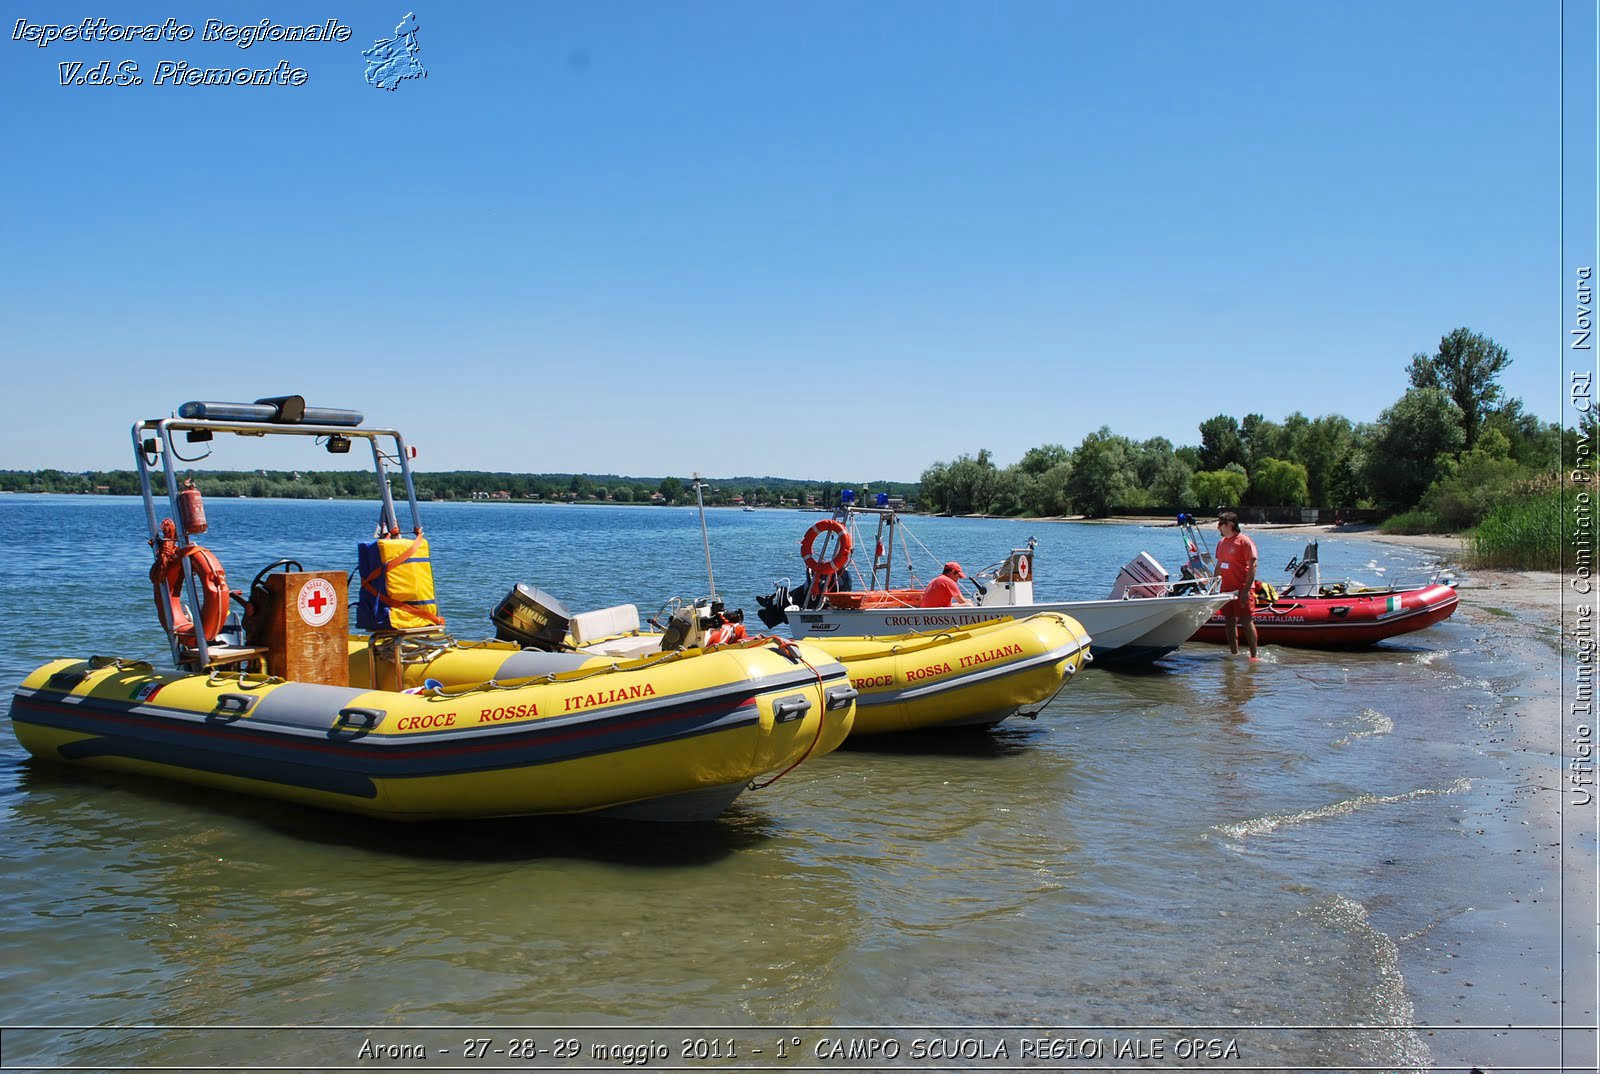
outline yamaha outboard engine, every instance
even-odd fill
[[[496,637],[500,640],[515,642],[525,648],[558,652],[564,645],[571,614],[562,602],[538,588],[519,582],[491,613],[491,618],[496,627]]]

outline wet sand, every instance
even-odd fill
[[[1465,540],[1459,535],[1387,535],[1371,525],[1260,524],[1245,526],[1245,532],[1304,533],[1325,542],[1358,540],[1405,546],[1425,552],[1455,575],[1463,599],[1457,616],[1477,628],[1480,649],[1506,677],[1496,684],[1502,698],[1501,719],[1464,722],[1462,730],[1483,752],[1505,756],[1503,792],[1492,805],[1471,807],[1462,817],[1462,833],[1477,844],[1476,860],[1493,873],[1500,896],[1489,905],[1467,907],[1457,918],[1398,939],[1407,993],[1413,998],[1418,1026],[1595,1026],[1597,1017],[1595,939],[1597,857],[1594,806],[1578,810],[1564,801],[1563,682],[1576,659],[1571,644],[1563,640],[1563,576],[1556,572],[1475,569],[1465,566]],[[1476,1066],[1486,1071],[1514,1069],[1484,1061],[1509,1050],[1486,1034],[1423,1031],[1436,1063]],[[1568,1063],[1595,1055],[1594,1031],[1568,1031],[1565,1057],[1555,1031],[1521,1035],[1509,1049],[1528,1065]],[[1051,521],[1162,526],[1151,519],[1128,517],[1099,520],[1062,518]]]

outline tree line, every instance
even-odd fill
[[[1442,337],[1436,351],[1411,356],[1406,391],[1371,422],[1358,423],[1336,413],[1312,418],[1298,411],[1277,422],[1255,412],[1241,418],[1221,413],[1198,424],[1198,443],[1176,446],[1164,436],[1138,441],[1101,426],[1071,449],[1057,442],[1029,449],[1017,463],[1000,469],[987,450],[930,465],[921,477],[922,502],[932,511],[1041,516],[1213,510],[1220,506],[1272,506],[1376,509],[1389,514],[1407,514],[1414,529],[1454,530],[1476,525],[1494,506],[1546,486],[1563,464],[1576,458],[1579,436],[1596,437],[1592,415],[1577,431],[1542,422],[1502,391],[1498,377],[1511,362],[1509,353],[1492,339],[1462,326]]]
[[[1415,353],[1406,368],[1408,387],[1372,421],[1358,423],[1336,413],[1311,418],[1297,411],[1276,422],[1259,413],[1214,416],[1199,423],[1197,443],[1176,445],[1163,436],[1137,441],[1102,426],[1071,449],[1054,442],[1029,449],[1017,463],[1000,468],[986,449],[927,467],[918,483],[876,481],[865,484],[770,477],[725,477],[704,483],[706,503],[763,506],[832,505],[847,486],[865,502],[881,491],[929,511],[1023,516],[1210,511],[1222,505],[1375,509],[1395,517],[1397,527],[1450,532],[1475,526],[1498,505],[1547,494],[1559,485],[1561,469],[1596,458],[1597,425],[1593,412],[1575,430],[1540,421],[1501,389],[1498,376],[1512,363],[1508,351],[1493,340],[1464,326],[1446,334],[1432,353]],[[414,474],[418,497],[431,500],[505,499],[572,502],[693,503],[692,481],[680,478],[452,471]],[[187,471],[207,495],[300,498],[369,498],[376,492],[370,471]],[[0,492],[138,494],[137,474],[132,471],[0,471]],[[1587,452],[1577,451],[1580,437],[1588,440]]]
[[[427,500],[523,500],[572,502],[651,503],[694,503],[693,481],[672,476],[661,478],[634,478],[617,475],[554,474],[518,474],[477,471],[414,473],[413,478],[419,498]],[[369,499],[377,494],[375,476],[369,471],[232,471],[184,470],[179,478],[193,478],[206,496],[314,499]],[[712,505],[789,506],[833,502],[846,486],[868,496],[881,492],[915,498],[916,483],[878,481],[860,485],[774,477],[734,477],[702,481],[705,502]],[[66,472],[54,468],[31,471],[0,470],[0,492],[133,495],[140,493],[136,470]],[[152,475],[157,494],[165,496],[165,478],[160,473]]]

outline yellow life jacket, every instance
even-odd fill
[[[382,538],[358,543],[358,558],[361,586],[357,607],[358,628],[367,630],[406,629],[430,625],[443,626],[445,621],[437,614],[434,583],[427,539],[419,534],[412,538]]]

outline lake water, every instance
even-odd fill
[[[9,1026],[231,1027],[204,1034],[165,1029],[9,1031],[5,1064],[370,1066],[362,1047],[423,1043],[434,1064],[471,1059],[469,1038],[491,1040],[481,1066],[509,1065],[508,1041],[538,1039],[541,1065],[571,1061],[551,1040],[573,1040],[592,1070],[596,1045],[696,1040],[706,1066],[866,1068],[867,1039],[895,1040],[894,1066],[955,1052],[960,1066],[1010,1069],[1054,1048],[1051,1066],[1408,1067],[1486,1054],[1540,1055],[1541,1037],[1477,1044],[1453,1026],[1523,1021],[1557,955],[1558,935],[1515,937],[1524,988],[1474,993],[1449,971],[1479,939],[1474,911],[1509,897],[1505,866],[1528,833],[1493,826],[1519,778],[1506,739],[1526,671],[1505,661],[1493,629],[1463,614],[1421,634],[1356,654],[1272,650],[1255,666],[1208,646],[1188,646],[1148,673],[1085,672],[1038,717],[983,733],[874,741],[809,763],[705,829],[654,828],[572,818],[400,827],[171,785],[59,770],[29,762],[10,734],[0,738],[0,901],[10,909],[0,933],[0,992]],[[489,634],[487,611],[518,580],[538,585],[579,611],[631,600],[647,615],[668,598],[706,592],[700,530],[693,510],[487,504],[424,505],[442,611],[461,637]],[[150,597],[142,510],[134,499],[0,496],[1,578],[9,612],[0,659],[3,693],[47,658],[101,654],[166,660]],[[978,568],[1037,535],[1038,598],[1104,597],[1119,566],[1142,548],[1173,564],[1180,551],[1174,529],[917,518],[925,579],[947,558]],[[267,562],[293,556],[310,569],[348,569],[376,514],[369,503],[211,500],[208,541],[240,588]],[[719,593],[751,613],[777,577],[798,575],[798,542],[814,513],[708,511]],[[1325,575],[1392,576],[1424,565],[1412,551],[1342,539],[1323,543]],[[1304,538],[1256,534],[1269,580]],[[561,1035],[492,1027],[576,1026]]]

